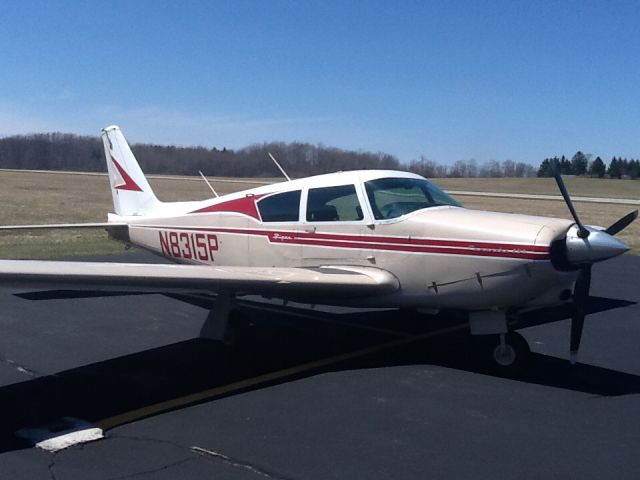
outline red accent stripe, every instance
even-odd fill
[[[256,219],[260,220],[259,214],[255,202],[265,195],[252,195],[252,196],[231,200],[216,204],[201,208],[190,213],[226,212],[233,213],[238,213],[246,215]]]
[[[383,243],[377,238],[368,238],[364,237],[360,240],[346,240],[342,238],[328,238],[332,236],[325,234],[318,234],[316,238],[313,234],[293,234],[283,235],[276,232],[267,235],[272,243],[300,244],[304,245],[367,249],[393,251],[400,251],[416,253],[431,253],[502,257],[532,259],[549,259],[548,248],[541,251],[539,246],[531,246],[485,243],[464,245],[464,242],[453,241],[449,243],[439,240],[432,243],[428,240],[420,240],[420,244],[415,240],[408,239],[406,242],[394,237],[394,243]]]
[[[512,258],[538,260],[546,260],[550,259],[548,246],[482,242],[478,242],[432,239],[417,239],[393,237],[382,237],[281,231],[246,229],[197,227],[139,226],[145,228],[164,228],[178,230],[205,231],[220,233],[266,236],[270,242],[287,244],[366,249],[420,253],[430,253]]]
[[[445,247],[478,248],[493,249],[497,248],[514,250],[515,249],[524,249],[530,252],[535,252],[548,253],[550,247],[531,245],[526,245],[510,244],[490,242],[477,242],[433,239],[409,238],[374,236],[342,235],[315,233],[293,232],[297,237],[308,239],[339,240],[358,242],[377,243],[386,243],[406,245],[441,246]]]
[[[143,191],[136,183],[128,174],[121,165],[117,162],[115,158],[111,154],[111,159],[122,178],[125,183],[122,185],[114,186],[114,188],[122,190],[137,191]]]

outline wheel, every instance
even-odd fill
[[[494,348],[493,353],[493,358],[496,364],[497,364],[501,367],[509,367],[513,365],[516,361],[517,355],[515,349],[512,345],[507,343],[503,344],[499,344]]]
[[[504,344],[500,344],[500,335],[496,336],[497,346],[494,342],[491,353],[494,367],[499,373],[508,374],[520,373],[526,366],[530,356],[530,348],[523,336],[516,332],[508,332],[505,336]]]

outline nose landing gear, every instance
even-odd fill
[[[528,344],[524,337],[520,334],[516,332],[507,332],[509,333],[497,335],[498,341],[497,346],[493,341],[493,346],[490,350],[491,354],[491,358],[494,368],[500,373],[508,374],[521,372],[528,362],[531,352]]]
[[[517,356],[516,352],[512,345],[505,343],[505,335],[501,333],[500,338],[500,343],[494,348],[493,352],[493,356],[494,360],[499,366],[506,367],[513,365],[515,363]]]
[[[480,360],[489,364],[500,374],[511,374],[520,372],[526,364],[530,355],[529,345],[522,335],[508,329],[507,314],[505,310],[487,310],[469,313],[469,320],[470,331],[473,336],[476,345],[475,349]]]

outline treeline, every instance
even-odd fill
[[[382,153],[358,152],[301,143],[266,143],[246,147],[238,150],[197,147],[182,147],[141,144],[131,144],[132,151],[146,173],[188,175],[196,175],[199,170],[208,175],[238,177],[270,177],[282,175],[268,156],[268,152],[272,153],[284,167],[290,176],[297,177],[337,171],[365,168],[378,169],[403,169],[395,156]],[[58,133],[48,133],[5,137],[0,140],[0,168],[19,169],[85,171],[106,172],[102,140],[97,137]]]
[[[278,177],[280,173],[268,157],[269,152],[274,155],[292,178],[343,170],[366,169],[385,169],[408,170],[430,178],[455,177],[465,178],[476,177],[519,177],[552,176],[551,162],[558,160],[562,173],[576,175],[609,176],[613,178],[638,178],[640,174],[640,161],[614,158],[607,167],[599,156],[592,161],[590,157],[578,151],[570,160],[563,157],[544,160],[537,171],[531,164],[511,160],[479,162],[472,160],[461,160],[449,165],[442,165],[423,156],[404,165],[394,156],[382,153],[348,151],[336,148],[297,142],[291,143],[273,142],[253,145],[236,150],[222,148],[182,147],[142,144],[132,144],[132,149],[146,173],[193,175],[200,171],[210,176],[249,177]],[[102,172],[106,170],[102,140],[98,137],[58,133],[49,133],[6,137],[0,139],[0,168],[21,169],[86,171]]]
[[[106,171],[106,165],[104,159],[104,152],[100,138],[59,133],[39,134],[13,136],[0,139],[0,167],[12,169],[29,169],[83,171]]]
[[[559,157],[545,158],[542,162],[537,173],[537,177],[550,177],[554,176],[552,164],[556,162],[559,167],[560,173],[568,175],[588,176],[600,178],[631,179],[636,179],[640,178],[640,160],[636,159],[623,159],[619,157],[613,157],[607,166],[603,160],[598,156],[592,160],[591,156],[578,151],[570,160],[563,156]]]
[[[521,162],[515,162],[511,160],[499,161],[492,160],[483,162],[478,162],[475,160],[460,160],[449,166],[440,164],[423,156],[418,159],[411,161],[408,166],[408,170],[428,178],[442,178],[446,177],[459,178],[468,178],[479,177],[488,178],[511,177],[534,177],[536,172],[533,166],[527,163]]]

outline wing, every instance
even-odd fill
[[[337,299],[374,296],[392,292],[400,287],[396,277],[388,271],[372,267],[328,266],[313,268],[276,268],[192,265],[120,263],[19,260],[0,260],[0,285],[5,286],[50,289],[92,290],[167,293],[203,292],[212,293],[223,291],[239,294],[256,294],[298,300],[312,299],[313,303],[321,303],[322,298]]]

